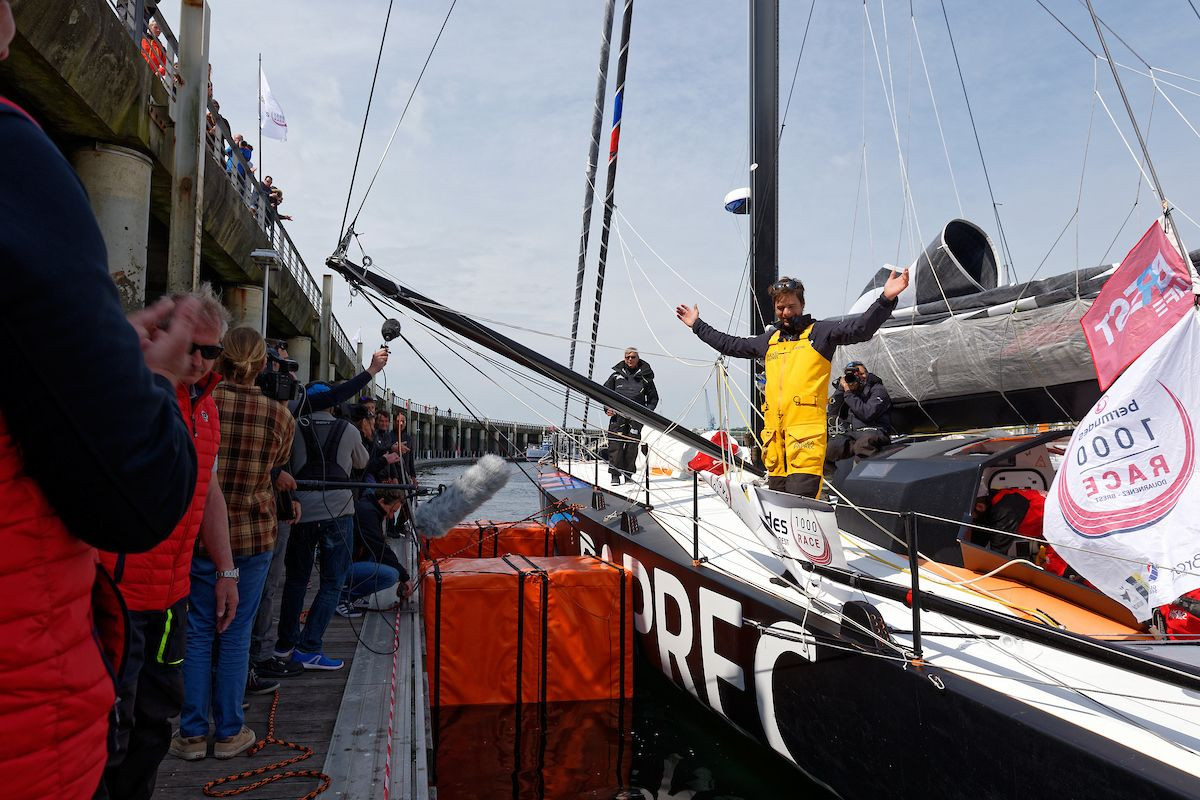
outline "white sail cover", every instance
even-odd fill
[[[1197,424],[1200,420],[1200,313],[1193,310],[1143,353],[1106,392],[1077,427],[1045,503],[1044,537],[1073,568],[1106,594],[1124,604],[1140,620],[1150,619],[1154,609],[1200,586],[1200,487],[1192,485],[1197,469]]]

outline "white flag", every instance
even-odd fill
[[[260,123],[262,135],[269,138],[286,141],[288,128],[286,119],[282,110],[272,93],[264,73],[260,66]]]
[[[1045,502],[1044,537],[1068,563],[1100,590],[1125,605],[1140,620],[1150,619],[1154,609],[1200,586],[1200,491],[1189,485],[1197,470],[1196,422],[1200,420],[1200,314],[1191,310],[1174,327],[1149,347],[1116,381],[1077,426]]]

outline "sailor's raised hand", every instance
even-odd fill
[[[884,298],[890,301],[899,296],[909,286],[909,270],[906,266],[899,274],[893,269],[883,289],[883,294]]]
[[[685,304],[680,304],[675,311],[677,318],[690,328],[692,327],[699,317],[698,306],[694,305],[690,307]]]

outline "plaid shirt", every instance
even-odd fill
[[[288,464],[295,430],[295,420],[284,404],[267,399],[257,386],[223,382],[212,392],[220,414],[221,430],[218,479],[228,507],[231,549],[234,557],[250,556],[273,550],[277,536],[276,510],[271,470]]]

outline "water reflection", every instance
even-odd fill
[[[824,798],[828,796],[783,759],[738,734],[650,668],[639,665],[636,678],[637,692],[632,704],[613,702],[556,703],[543,706],[494,706],[444,707],[434,712],[436,760],[434,779],[440,800],[462,800],[478,798],[537,798],[547,800],[751,800],[771,798]]]

